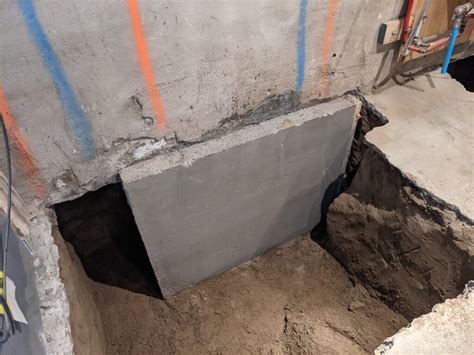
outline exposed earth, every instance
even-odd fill
[[[370,353],[386,338],[408,323],[404,317],[395,313],[379,300],[370,296],[363,286],[354,282],[340,264],[307,235],[275,249],[252,261],[214,278],[201,283],[167,300],[147,296],[88,280],[101,320],[97,326],[103,326],[102,340],[107,353],[118,354],[132,353],[136,354],[205,353],[223,354],[240,353],[255,353],[278,354],[284,353],[315,354]]]

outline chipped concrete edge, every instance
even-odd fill
[[[244,144],[280,130],[298,126],[310,120],[317,118],[319,119],[345,109],[355,109],[357,114],[361,105],[360,101],[354,96],[345,96],[332,101],[294,111],[257,124],[248,126],[223,136],[214,138],[204,142],[192,145],[163,154],[155,156],[151,159],[134,164],[124,168],[119,172],[121,180],[126,183],[140,180],[148,176],[157,174],[170,169],[179,165],[190,166],[195,161],[204,156],[207,156],[230,149],[236,146]],[[355,129],[357,119],[354,119],[353,129]]]
[[[389,165],[400,173],[402,177],[414,190],[418,192],[421,197],[434,206],[442,210],[454,213],[459,220],[469,225],[474,225],[474,220],[459,209],[459,207],[440,198],[430,191],[420,185],[420,184],[414,177],[400,169],[398,166],[394,165],[388,156],[374,143],[370,139],[370,131],[365,136],[365,142],[367,146],[372,148],[386,160]],[[374,105],[364,99],[367,108],[374,114],[385,122],[385,124],[389,124],[389,119]]]
[[[73,341],[71,333],[70,320],[70,312],[69,301],[66,294],[64,285],[60,277],[59,262],[59,252],[54,240],[52,233],[52,227],[55,222],[54,212],[50,210],[38,210],[36,214],[30,221],[30,231],[28,239],[34,251],[34,265],[42,318],[47,350],[48,354],[73,354]]]
[[[395,349],[398,345],[398,340],[401,338],[408,338],[412,332],[422,331],[426,327],[423,322],[430,321],[434,324],[434,319],[439,313],[442,317],[444,309],[451,307],[456,307],[456,300],[465,299],[465,300],[474,298],[474,281],[470,281],[466,284],[462,293],[455,298],[445,300],[444,302],[437,304],[433,307],[431,312],[414,319],[409,325],[401,329],[394,335],[386,339],[374,350],[374,354],[381,355],[385,355],[390,354],[392,349]],[[429,350],[429,339],[427,339],[427,344],[426,353],[433,353],[434,349]],[[466,339],[466,349],[469,349],[469,339]],[[443,318],[443,322],[448,322],[451,320]]]

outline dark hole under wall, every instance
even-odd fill
[[[329,252],[331,253],[329,242],[329,237],[326,230],[327,224],[327,216],[330,206],[339,195],[349,188],[362,160],[364,154],[367,148],[365,140],[365,135],[376,127],[380,127],[388,123],[388,120],[379,113],[372,109],[363,96],[357,95],[362,102],[360,114],[360,118],[357,123],[346,168],[345,174],[340,176],[328,186],[323,198],[321,208],[321,221],[311,232],[312,239]]]
[[[452,77],[458,81],[464,86],[466,90],[470,92],[474,92],[474,55],[461,60],[451,63],[448,68],[448,72]]]
[[[155,297],[161,297],[161,293],[145,248],[121,184],[117,183],[105,186],[96,191],[90,192],[72,201],[60,203],[54,206],[57,216],[59,229],[64,239],[71,244],[79,257],[88,276],[95,281]]]

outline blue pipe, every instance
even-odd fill
[[[451,58],[455,44],[459,31],[459,26],[458,21],[456,21],[452,31],[450,40],[444,62],[442,67],[441,74],[444,75],[447,73],[447,70],[450,63]]]

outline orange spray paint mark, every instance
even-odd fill
[[[41,177],[38,166],[30,149],[27,141],[19,129],[19,128],[11,113],[11,111],[2,88],[0,86],[0,111],[2,114],[9,137],[19,153],[19,160],[22,171],[30,183],[30,186],[37,198],[44,198],[47,194],[47,188]]]
[[[149,94],[153,110],[157,118],[159,127],[163,130],[167,126],[165,114],[158,87],[155,84],[156,82],[151,62],[142,24],[141,22],[137,0],[128,0],[128,6],[131,19],[137,54],[139,60],[140,66]]]
[[[321,70],[320,91],[321,98],[327,98],[329,94],[329,73],[330,65],[331,49],[334,31],[335,18],[337,7],[337,0],[329,0],[327,14],[326,25],[320,59],[321,66]]]

